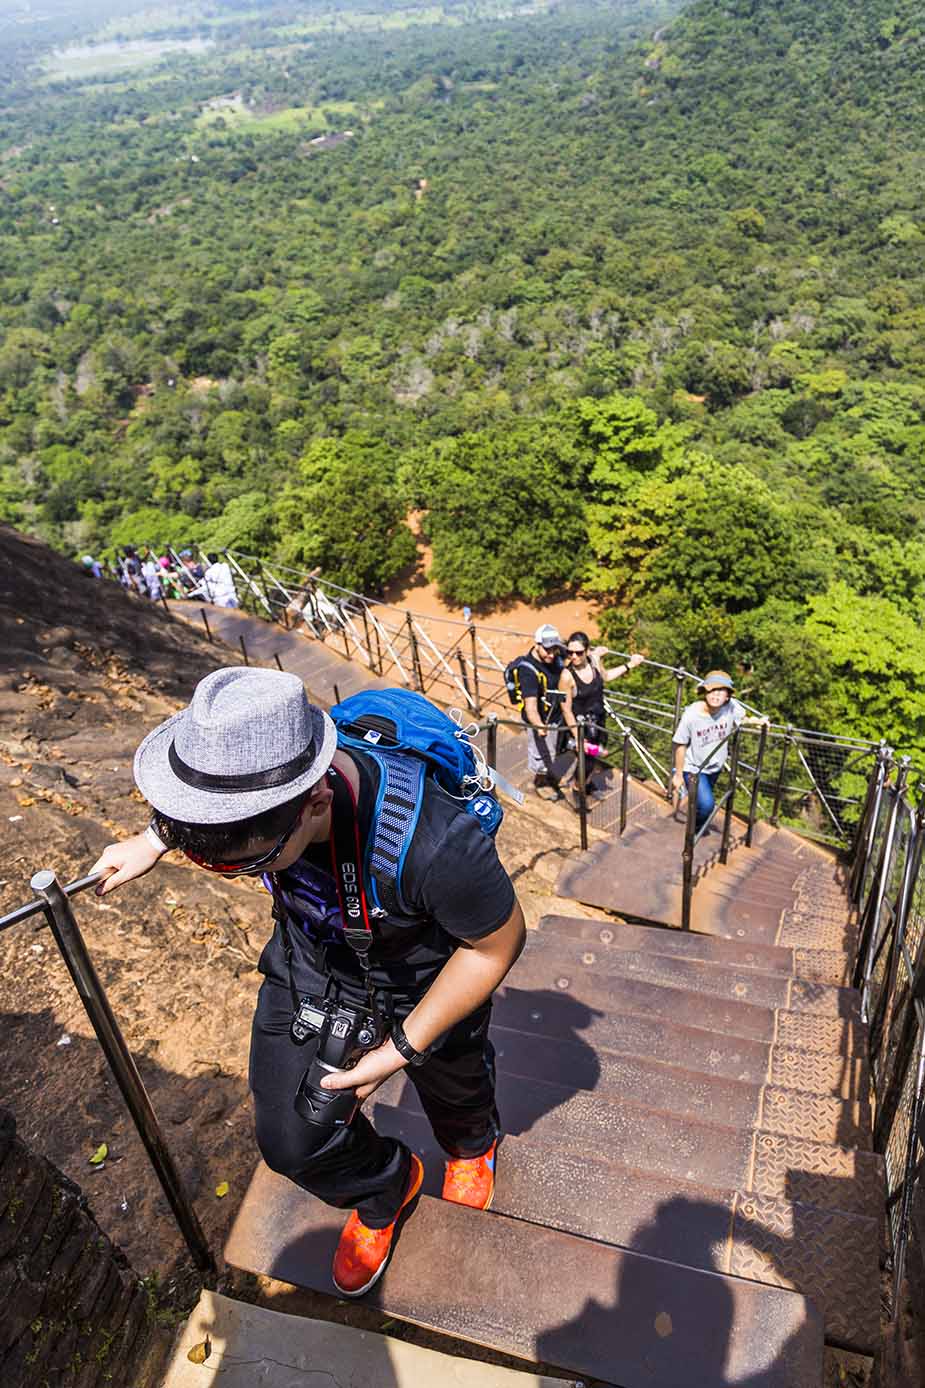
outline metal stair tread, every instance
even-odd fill
[[[577,1091],[532,1078],[529,1090],[520,1077],[500,1071],[497,1084],[498,1102],[506,1133],[529,1134],[542,1141],[579,1141],[586,1151],[621,1163],[702,1184],[721,1186],[871,1216],[879,1209],[883,1177],[882,1159],[874,1153],[799,1138],[735,1128],[666,1111],[654,1103]],[[416,1092],[403,1076],[394,1076],[377,1090],[377,1102],[420,1113]]]
[[[752,1002],[766,1007],[808,1011],[818,1015],[860,1020],[860,995],[855,990],[796,978],[758,968],[742,969],[735,965],[648,950],[620,949],[591,945],[530,932],[525,952],[538,953],[563,967],[615,977],[639,978],[708,995]]]
[[[695,1380],[707,1388],[760,1376],[763,1388],[822,1388],[822,1319],[812,1303],[798,1293],[686,1267],[498,1213],[483,1213],[423,1196],[399,1232],[392,1261],[364,1302],[388,1314],[537,1362],[545,1362],[629,1388],[671,1388]],[[344,1215],[321,1204],[292,1183],[259,1166],[227,1240],[226,1259],[235,1267],[336,1295],[329,1271]],[[543,1278],[527,1273],[542,1267]]]
[[[635,925],[616,919],[610,922],[550,913],[541,917],[536,929],[538,933],[585,943],[588,948],[637,949],[653,953],[728,963],[740,968],[754,969],[787,977],[800,977],[817,982],[817,975],[800,971],[799,951],[791,947],[755,944],[692,932],[682,932],[669,927]],[[845,958],[837,952],[830,952],[831,959],[816,961],[817,970],[827,965],[828,977],[824,980],[840,986],[847,967]]]
[[[514,987],[534,993],[538,990],[566,993],[585,1006],[610,1010],[619,1007],[715,1030],[724,1034],[791,1045],[801,1049],[858,1054],[865,1043],[866,1027],[852,1019],[829,1018],[720,997],[640,979],[617,976],[603,978],[575,967],[558,966],[556,960],[526,951],[506,977],[503,988]]]
[[[536,1038],[569,1039],[620,1055],[657,1055],[665,1062],[709,1075],[717,1075],[757,1084],[769,1082],[795,1090],[866,1100],[869,1088],[867,1061],[865,1055],[849,1056],[801,1050],[771,1042],[719,1034],[706,1028],[627,1009],[616,1012],[593,1008],[562,991],[527,991],[504,984],[494,998],[492,1023]]]
[[[659,1056],[622,1055],[606,1050],[592,1051],[587,1044],[570,1040],[542,1043],[524,1033],[493,1025],[491,1032],[498,1070],[529,1080],[540,1080],[632,1102],[724,1126],[802,1137],[828,1144],[871,1150],[871,1115],[868,1100],[807,1093],[776,1084],[761,1084],[699,1072],[677,1063],[668,1063]]]
[[[770,1285],[790,1285],[812,1298],[824,1316],[826,1339],[868,1354],[879,1334],[879,1287],[878,1254],[881,1230],[879,1218],[811,1206],[664,1175],[591,1152],[575,1141],[545,1142],[530,1134],[506,1137],[499,1148],[493,1211],[543,1224],[692,1267],[729,1273],[735,1266],[749,1270],[740,1274]],[[403,1141],[423,1158],[426,1172],[425,1191],[439,1196],[443,1154],[424,1116],[383,1104],[376,1107],[376,1128]]]

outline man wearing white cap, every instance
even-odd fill
[[[252,1031],[250,1070],[258,1145],[268,1165],[330,1205],[351,1211],[334,1257],[333,1280],[342,1295],[360,1296],[378,1279],[387,1264],[398,1219],[417,1196],[423,1176],[422,1161],[401,1141],[380,1135],[357,1106],[398,1070],[406,1070],[447,1158],[442,1197],[483,1209],[491,1202],[500,1125],[495,1105],[493,1053],[488,1037],[492,994],[515,961],[526,937],[522,912],[492,839],[431,774],[423,778],[416,824],[404,846],[399,891],[387,909],[367,907],[373,829],[387,814],[378,804],[380,770],[374,756],[340,747],[332,718],[309,702],[297,676],[254,668],[218,669],[199,683],[189,706],[149,733],[135,753],[134,779],[155,812],[146,832],[107,848],[93,869],[106,877],[96,890],[100,895],[150,870],[171,847],[202,868],[225,876],[260,875],[272,895],[275,929],[260,958],[261,984]],[[344,1015],[372,1018],[373,1030],[350,1069],[320,1052],[322,1029],[305,1028],[313,1008],[331,1003]],[[370,935],[359,955],[353,939],[360,914]],[[325,1121],[339,1099],[346,1104],[343,1117]]]
[[[527,762],[529,771],[534,772],[534,786],[538,791],[548,786],[558,793],[558,782],[554,768],[557,741],[563,719],[575,735],[577,731],[568,695],[559,692],[559,684],[564,668],[566,645],[556,627],[547,623],[536,628],[532,649],[512,665],[513,676],[520,698],[521,716],[527,727]]]

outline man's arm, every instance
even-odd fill
[[[403,1023],[406,1036],[416,1050],[425,1050],[441,1036],[486,1001],[498,987],[521,953],[526,936],[523,912],[517,900],[507,921],[496,930],[478,940],[462,943],[445,964],[424,996]],[[359,1100],[365,1100],[390,1076],[408,1064],[388,1039],[383,1045],[365,1055],[352,1070],[327,1076],[320,1082],[324,1089],[355,1089]]]
[[[95,892],[99,897],[107,894],[127,882],[144,875],[152,869],[169,849],[157,840],[152,829],[148,829],[141,833],[121,842],[108,845],[90,870],[90,875],[97,873],[104,874],[104,880],[96,886]]]
[[[539,715],[537,697],[533,696],[524,696],[524,715],[528,724],[537,730],[542,732],[545,726]]]

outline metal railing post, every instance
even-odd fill
[[[417,639],[410,610],[406,615],[406,624],[412,659],[412,669],[415,687],[418,691],[423,692],[424,684],[421,667]]]
[[[911,818],[912,831],[907,846],[898,898],[894,906],[893,933],[886,965],[884,981],[870,1025],[868,1049],[871,1056],[876,1056],[885,1032],[889,1029],[897,977],[904,944],[912,896],[921,865],[924,838],[922,824],[907,805]]]
[[[490,769],[497,769],[497,743],[498,721],[497,715],[489,714],[487,722],[486,755],[486,762]]]
[[[896,785],[893,789],[893,795],[876,889],[871,899],[873,905],[869,912],[865,911],[866,923],[862,935],[854,986],[861,989],[861,1008],[863,1021],[869,1021],[868,1009],[870,989],[870,975],[877,949],[882,911],[890,876],[896,827],[910,759],[903,756],[898,764]]]
[[[683,671],[675,670],[674,674],[676,683],[674,705],[672,733],[676,730],[680,721],[683,703],[683,695],[685,676]],[[672,778],[669,773],[666,789],[666,797],[670,803],[673,795],[672,784]]]
[[[368,660],[370,668],[373,668],[373,658],[368,619],[367,606],[365,602],[361,606],[361,611],[365,643]]]
[[[784,741],[775,789],[770,822],[775,828],[778,826],[785,782],[786,767],[789,753],[794,741],[794,731],[792,725],[787,725],[786,735]]]
[[[850,899],[855,902],[860,882],[864,852],[870,820],[870,815],[879,787],[882,774],[883,761],[881,745],[875,756],[873,766],[867,780],[867,785],[862,809],[856,826],[851,848],[851,870],[848,889]]]
[[[340,704],[341,700],[338,684],[335,681],[333,684],[333,689],[335,701],[335,704]]]
[[[586,850],[588,846],[587,819],[587,776],[585,738],[585,715],[579,715],[576,720],[576,741],[577,763],[578,797],[578,808],[580,824],[580,846],[582,850]]]
[[[474,712],[477,719],[481,716],[481,701],[480,694],[475,624],[470,624],[469,628],[471,651],[470,661],[473,674],[473,684]]]
[[[115,1078],[196,1266],[204,1273],[214,1273],[214,1259],[172,1157],[167,1147],[148,1095],[117,1022],[88,952],[71,906],[53,871],[43,870],[33,876],[30,884],[34,892],[43,899],[50,928]]]
[[[682,914],[681,929],[689,932],[691,924],[691,902],[693,886],[693,864],[696,830],[696,808],[699,785],[700,772],[696,771],[691,777],[688,789],[688,800],[682,861]]]
[[[466,668],[465,658],[461,650],[457,650],[456,654],[457,656],[462,684],[468,698],[472,701],[472,696]]]
[[[768,737],[769,728],[767,722],[763,722],[760,729],[759,742],[749,807],[748,824],[745,840],[745,846],[752,847],[753,828],[756,821],[761,775]]]
[[[200,613],[209,642],[212,643],[214,639],[211,630],[207,615],[204,608],[200,608]]]
[[[731,750],[729,775],[730,783],[726,799],[720,854],[720,861],[723,865],[727,863],[737,782],[740,732],[737,728],[731,740]]]
[[[863,910],[868,873],[872,858],[883,798],[887,785],[892,754],[891,749],[884,746],[878,754],[878,772],[874,797],[869,820],[864,837],[864,845],[855,896],[858,907]]]
[[[245,665],[249,665],[249,659],[244,636],[240,633],[239,637],[239,641]]]
[[[279,671],[282,672],[283,668],[278,652],[274,652],[273,658]]]
[[[376,657],[376,663],[377,673],[380,678],[383,676],[383,665],[382,650],[378,623],[374,617],[373,624],[373,630],[375,635]],[[365,607],[364,612],[369,611]]]
[[[626,730],[623,737],[622,767],[619,834],[622,838],[626,826],[628,802],[628,791],[630,756],[631,740],[632,734]]]

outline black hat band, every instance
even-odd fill
[[[192,767],[183,761],[176,749],[175,742],[171,741],[168,753],[168,761],[171,769],[180,781],[193,788],[215,793],[234,792],[247,792],[284,786],[310,767],[315,758],[315,745],[313,739],[305,750],[289,761],[275,767],[262,771],[237,775],[222,775],[203,772]]]

